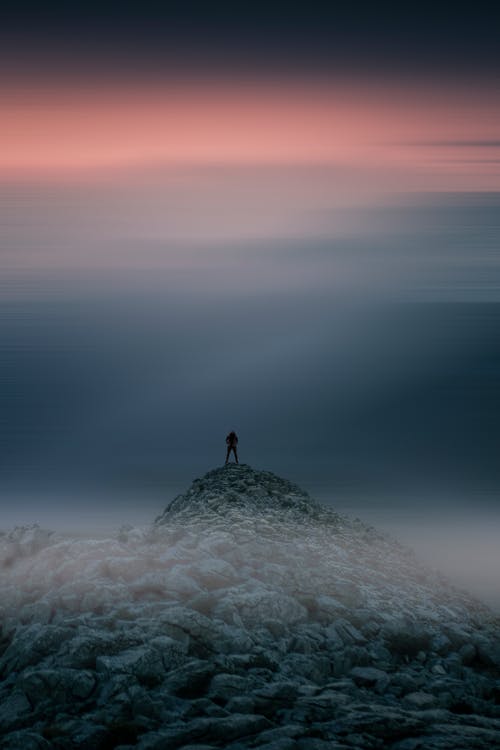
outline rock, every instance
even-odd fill
[[[306,725],[312,722],[322,722],[331,720],[336,717],[338,711],[343,710],[346,705],[350,703],[352,699],[348,696],[340,692],[327,690],[313,697],[303,697],[299,698],[291,714],[291,720],[297,723],[302,723]]]
[[[8,732],[21,726],[24,721],[31,712],[31,706],[26,696],[21,692],[15,691],[0,703],[0,732]]]
[[[358,685],[369,687],[374,686],[379,680],[387,680],[387,673],[377,668],[369,667],[354,667],[350,672],[351,676]]]
[[[431,667],[431,670],[432,674],[439,675],[446,675],[447,673],[444,667],[441,663],[438,662]]]
[[[410,660],[416,658],[417,654],[422,651],[428,653],[431,649],[431,644],[433,635],[431,631],[424,627],[419,628],[413,623],[399,623],[395,622],[387,623],[381,630],[381,634],[385,641],[386,648],[398,659],[405,658]]]
[[[163,669],[167,671],[178,667],[187,660],[187,643],[179,641],[166,635],[153,638],[148,643],[160,657],[163,665]]]
[[[213,617],[208,617],[186,606],[172,606],[162,613],[159,619],[162,631],[162,635],[166,635],[182,643],[192,653],[194,646],[199,655],[208,655],[214,652],[216,643],[218,648],[225,636],[232,633],[215,621]],[[247,638],[246,642],[250,647],[251,643]]]
[[[198,595],[201,590],[200,586],[190,573],[193,569],[185,565],[176,565],[171,571],[164,581],[164,585],[166,589],[174,592],[179,596],[185,599]]]
[[[3,750],[51,750],[51,745],[44,737],[37,733],[29,730],[19,730],[8,734],[2,738],[2,744],[1,746]]]
[[[391,745],[391,750],[424,750],[425,748],[429,748],[429,750],[434,750],[435,747],[437,750],[437,746],[431,744],[433,740],[421,735],[420,737],[409,737],[402,740],[398,741]]]
[[[330,740],[325,740],[314,737],[304,737],[298,739],[295,746],[297,750],[341,750],[347,748],[348,746],[342,743]]]
[[[383,738],[387,741],[399,739],[422,732],[427,724],[418,717],[384,705],[373,704],[369,710],[354,710],[342,718],[330,723],[328,738],[339,739],[346,735],[361,734],[371,735],[375,738]]]
[[[103,654],[115,653],[115,647],[114,640],[109,634],[100,632],[95,632],[91,634],[77,635],[68,642],[61,655],[61,663],[68,667],[79,668],[88,668],[95,669],[97,657]],[[126,644],[122,649],[128,648]]]
[[[43,625],[33,624],[25,628],[19,630],[16,634],[0,660],[0,674],[7,674],[12,671],[19,671],[29,666],[37,664],[48,656],[56,654],[64,641],[74,635],[73,629],[66,627],[60,627],[52,625]]]
[[[342,603],[339,599],[326,595],[319,595],[315,601],[315,611],[319,616],[322,619],[326,622],[333,621],[338,617],[342,617],[348,610],[345,604]]]
[[[67,734],[70,739],[71,747],[77,748],[77,750],[94,750],[105,745],[107,739],[109,734],[105,726],[97,724],[93,724],[80,720],[71,723],[71,726],[64,727],[69,730]]]
[[[260,622],[278,620],[290,625],[307,620],[307,610],[292,597],[276,592],[270,592],[263,590],[252,592],[234,592],[230,590],[224,599],[215,606],[213,612],[215,617],[219,617],[230,624],[242,625],[251,627]]]
[[[494,668],[500,668],[500,644],[497,642],[493,642],[483,637],[476,637],[474,642],[479,660],[486,666]]]
[[[418,683],[418,678],[416,674],[403,671],[399,671],[390,675],[390,683],[389,683],[391,692],[398,696],[417,691],[419,686]]]
[[[443,633],[438,633],[432,638],[431,645],[431,650],[441,655],[447,654],[450,650],[452,646],[451,640]]]
[[[170,672],[165,681],[165,686],[168,691],[183,698],[196,698],[204,694],[207,690],[216,670],[215,665],[199,660],[193,660],[188,662],[181,667]]]
[[[428,693],[418,691],[420,692],[415,692],[409,693],[404,697],[404,701],[410,708],[414,708],[420,710],[434,707],[437,702],[435,696]]]
[[[77,670],[66,668],[61,669],[38,669],[26,670],[19,679],[18,684],[32,704],[48,700],[60,703],[77,700],[86,700],[92,693],[96,685],[96,676],[88,670]]]
[[[198,718],[181,727],[172,727],[167,730],[144,737],[138,747],[142,750],[164,750],[164,748],[175,748],[194,743],[200,744],[221,743],[228,743],[241,738],[253,736],[271,727],[271,723],[263,716],[243,714],[234,714],[228,717],[216,718]]]
[[[276,681],[255,691],[252,696],[258,710],[268,708],[274,710],[279,706],[286,705],[288,706],[294,703],[299,694],[299,687],[296,682],[288,681]]]
[[[248,681],[243,677],[225,673],[215,674],[211,681],[209,689],[209,694],[212,700],[218,700],[227,701],[236,696],[244,695],[248,685]]]
[[[165,675],[165,670],[163,662],[156,650],[142,646],[134,647],[114,656],[101,656],[96,659],[96,669],[98,673],[102,673],[108,677],[117,673],[124,673],[132,675],[140,682],[149,685],[155,685],[162,681]]]
[[[473,644],[468,643],[460,647],[459,654],[463,665],[469,665],[473,663],[476,658],[476,649]]]
[[[358,607],[362,607],[365,602],[365,596],[361,587],[352,581],[344,579],[336,579],[334,588],[337,599],[350,611]]]
[[[326,656],[310,656],[299,654],[290,654],[281,662],[281,674],[289,680],[293,678],[301,677],[312,681],[318,685],[322,685],[332,677],[332,664],[331,659]]]
[[[343,618],[339,618],[334,622],[334,627],[340,638],[344,644],[362,644],[366,643],[366,639],[357,628],[356,628],[349,622]]]
[[[238,575],[233,565],[223,560],[215,558],[205,559],[198,562],[196,566],[192,566],[189,571],[193,578],[200,584],[211,590],[227,587],[235,583],[238,579]]]
[[[260,743],[256,746],[262,750],[294,750],[296,747],[296,743],[292,738],[284,738],[278,739],[270,742]]]
[[[227,711],[218,704],[214,702],[206,696],[198,698],[194,698],[189,700],[185,699],[180,699],[174,696],[174,699],[179,702],[180,708],[176,711],[172,705],[169,705],[169,714],[173,713],[174,721],[181,718],[184,722],[200,716],[227,716]],[[161,700],[164,700],[164,694],[160,693]],[[169,704],[173,696],[169,696]]]
[[[289,481],[244,465],[221,468],[208,473],[172,502],[153,528],[120,530],[118,539],[57,539],[51,535],[19,531],[17,540],[0,531],[0,559],[6,560],[0,579],[0,730],[5,746],[61,750],[206,748],[289,750],[345,749],[438,750],[496,747],[500,727],[498,664],[499,623],[488,610],[423,567],[407,549],[357,520],[346,518],[318,504]]]
[[[236,696],[229,700],[225,707],[229,713],[240,713],[251,714],[255,713],[255,703],[254,699],[250,696]]]
[[[499,731],[465,724],[465,723],[456,724],[450,722],[433,726],[431,737],[438,748],[442,747],[447,748],[480,748],[480,750],[488,750],[492,748],[498,747],[500,736]]]

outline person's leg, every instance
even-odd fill
[[[228,463],[230,454],[231,448],[232,447],[228,446],[227,450],[225,463],[227,464]]]
[[[238,460],[237,452],[236,447],[233,447],[234,454],[235,456],[235,460],[237,464],[239,463]]]

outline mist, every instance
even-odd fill
[[[3,257],[4,293],[1,304],[1,487],[3,528],[35,520],[52,529],[104,531],[123,523],[146,524],[197,475],[224,461],[224,437],[231,428],[240,434],[242,461],[294,479],[326,503],[386,528],[462,583],[495,605],[500,597],[494,574],[499,562],[489,530],[499,521],[499,399],[498,208],[495,195],[415,197],[389,205],[356,209],[357,226],[351,225],[347,208],[339,225],[333,212],[323,235],[305,233],[303,219],[297,222],[297,236],[285,236],[278,221],[267,240],[237,236],[203,238],[116,238],[102,246],[102,226],[89,230],[85,254],[79,222],[62,235],[53,230],[60,193],[56,192],[45,206],[45,219],[12,234]]]

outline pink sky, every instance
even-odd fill
[[[117,169],[145,169],[177,165],[331,165],[363,175],[370,175],[379,190],[500,190],[499,147],[492,142],[499,141],[500,95],[491,88],[438,82],[434,84],[357,80],[224,80],[192,78],[149,83],[112,81],[86,83],[82,81],[2,81],[0,102],[0,169],[4,179],[43,180],[102,178],[115,173]]]

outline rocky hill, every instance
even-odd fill
[[[488,609],[419,563],[412,552],[358,520],[343,517],[313,501],[301,488],[271,473],[233,464],[209,472],[173,501],[149,529],[123,528],[114,540],[66,540],[36,528],[17,530],[0,538],[2,642],[0,664],[0,730],[5,748],[132,748],[159,750],[174,748],[266,748],[270,750],[327,750],[331,748],[456,749],[500,747],[500,626]]]
[[[179,518],[198,519],[206,515],[221,513],[234,515],[234,512],[257,516],[277,514],[281,517],[285,515],[287,519],[303,520],[318,517],[318,513],[325,512],[326,508],[317,503],[299,486],[268,471],[255,471],[249,465],[232,463],[208,472],[203,478],[196,479],[186,493],[175,498],[155,522],[160,525]]]

